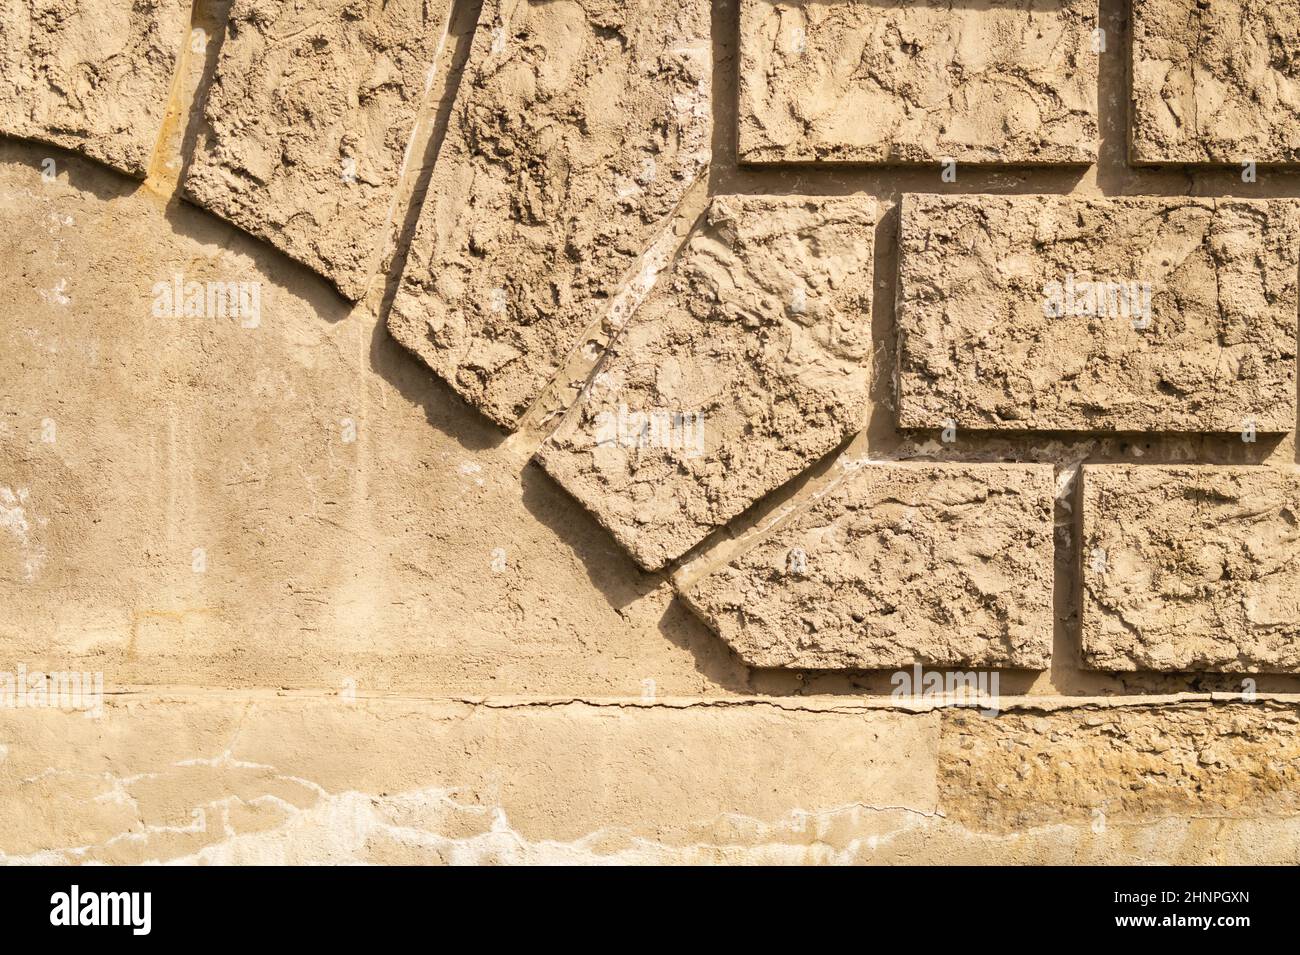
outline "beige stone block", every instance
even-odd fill
[[[470,404],[504,427],[512,430],[592,324],[604,318],[614,294],[709,162],[711,146],[710,2],[672,3],[537,2],[530,0],[487,0],[390,320],[389,329]]]
[[[861,198],[758,197],[728,196],[713,199],[704,223],[606,357],[582,401],[538,452],[540,463],[607,528],[644,568],[657,569],[682,555],[716,528],[826,455],[864,425],[867,403],[875,201]]]
[[[1037,830],[1057,831],[1071,824],[1085,826],[1096,841],[1118,828],[1124,840],[1137,833],[1133,821],[1196,817],[1233,830],[1244,819],[1289,818],[1299,810],[1300,723],[1295,706],[1260,701],[1254,704],[1112,705],[1082,707],[1052,712],[1007,712],[994,721],[969,710],[953,710],[945,720],[940,757],[945,816],[972,828],[1009,834]],[[1135,846],[1134,858],[1193,859],[1205,846],[1232,856],[1251,851],[1234,837],[1224,840],[1207,834],[1165,845]],[[1297,850],[1291,839],[1280,856],[1293,859]]]
[[[276,0],[235,0],[204,112],[205,124],[183,182],[185,196],[205,209],[255,235],[329,280],[353,302],[363,295],[377,250],[382,246],[411,133],[447,23],[450,1],[393,0],[382,5],[346,0],[312,0],[307,4]]]
[[[828,2],[741,0],[739,152],[742,163],[832,162],[929,163],[953,159],[960,163],[1092,163],[1098,148],[1097,104],[1098,58],[1092,46],[1097,20],[1096,0],[994,0],[980,4],[921,2]]]
[[[1053,196],[908,196],[902,202],[898,306],[898,420],[900,427],[1014,430],[1221,432],[1286,432],[1295,426],[1298,210],[1296,202],[1189,198],[1083,199]]]
[[[1137,163],[1237,164],[1248,160],[1261,164],[1294,163],[1300,158],[1300,11],[1294,5],[1255,0],[1134,0],[1131,54],[1131,160]]]
[[[919,664],[1044,669],[1051,656],[1053,564],[1053,469],[1047,465],[864,464],[840,478],[776,533],[685,592],[686,602],[751,666],[819,669],[882,669]]]
[[[1289,471],[1250,467],[1087,465],[1083,469],[1082,625],[1085,660],[1095,668],[1121,670],[1264,672],[1298,672],[1300,663],[1300,477]]]
[[[146,176],[152,152],[161,132],[177,61],[189,32],[190,4],[181,0],[143,0],[133,3],[94,3],[89,0],[8,0],[0,9],[0,133],[49,143],[78,152],[141,180]]]

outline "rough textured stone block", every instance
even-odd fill
[[[592,323],[604,316],[610,297],[709,161],[711,138],[710,2],[703,0],[664,4],[640,0],[618,5],[595,0],[563,3],[488,0],[483,9],[466,71],[389,323],[390,331],[468,401],[503,427],[512,429]]]
[[[0,9],[0,133],[43,141],[79,152],[137,178],[144,178],[163,122],[176,63],[189,30],[190,4],[181,0],[142,0],[132,3],[93,3],[88,0],[9,0]]]
[[[933,162],[1090,163],[1097,159],[1097,56],[1091,47],[1098,14],[1096,0],[997,0],[975,5],[905,0],[874,2],[785,2],[742,0],[739,153],[742,162]]]
[[[382,242],[408,142],[446,24],[450,1],[391,0],[385,4],[360,4],[353,0],[235,0],[204,114],[206,125],[184,180],[185,194],[195,203],[268,242],[331,281],[345,297],[355,301],[362,296],[374,253]]]
[[[700,581],[684,595],[686,602],[752,666],[818,669],[877,669],[921,664],[1046,668],[1051,654],[1053,563],[1053,468],[1046,465],[866,464],[842,477],[790,523],[721,570]]]
[[[1298,211],[1295,201],[1177,198],[1082,199],[1051,196],[907,196],[903,199],[900,242],[898,420],[904,428],[941,428],[949,419],[960,428],[1178,432],[1289,431],[1295,426]]]
[[[945,716],[939,775],[945,796],[945,816],[981,830],[1017,833],[1077,823],[1088,824],[1095,839],[1115,819],[1199,817],[1217,827],[1251,816],[1286,817],[1300,809],[1300,719],[1294,706],[1260,701],[1254,704],[1124,705],[1115,705],[1046,712],[1004,713],[995,721],[970,710],[951,709]],[[1224,844],[1217,836],[1211,840],[1219,852]],[[1295,845],[1288,852],[1294,865]]]
[[[1237,163],[1248,160],[1260,163],[1296,163],[1300,158],[1300,10],[1295,5],[1255,0],[1133,0],[1131,160],[1141,163]]]
[[[1255,467],[1087,465],[1083,470],[1083,641],[1086,660],[1092,667],[1119,670],[1218,670],[1232,672],[1300,672],[1300,478],[1294,472]]]
[[[632,319],[632,324],[608,354],[584,399],[537,454],[545,469],[596,516],[644,568],[657,569],[686,552],[716,528],[814,463],[864,426],[867,400],[875,205],[869,198],[717,197],[676,265]]]

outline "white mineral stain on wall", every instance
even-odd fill
[[[17,543],[26,581],[35,580],[45,560],[44,548],[31,540],[33,522],[41,526],[46,520],[28,516],[29,489],[19,488],[16,492],[7,486],[0,486],[0,529],[4,529]]]
[[[53,288],[47,290],[43,289],[39,291],[40,296],[44,301],[64,307],[68,306],[72,302],[71,297],[66,294],[67,279],[60,279]]]

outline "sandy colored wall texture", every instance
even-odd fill
[[[1300,177],[1294,132],[1300,20],[1255,0],[1000,0],[974,5],[746,0],[447,0],[443,2],[15,0],[0,13],[0,861],[10,862],[771,863],[1300,862],[1300,507],[1295,436]],[[968,679],[980,706],[953,705]]]

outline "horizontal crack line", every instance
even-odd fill
[[[835,698],[711,697],[668,696],[651,699],[636,697],[422,695],[418,694],[357,691],[353,699],[342,701],[338,690],[318,688],[288,689],[253,688],[246,690],[203,687],[162,687],[143,685],[105,690],[106,700],[151,698],[161,703],[208,699],[247,702],[288,702],[333,701],[348,705],[367,703],[410,703],[506,710],[575,707],[634,710],[760,707],[781,711],[845,715],[878,711],[923,714],[949,709],[1041,712],[1080,709],[1114,709],[1138,706],[1167,706],[1234,703],[1300,705],[1300,693],[1254,693],[1249,700],[1236,693],[1211,692],[1207,693],[1137,694],[1126,696],[1011,696],[992,701],[903,700],[886,697],[870,697],[847,700]]]

